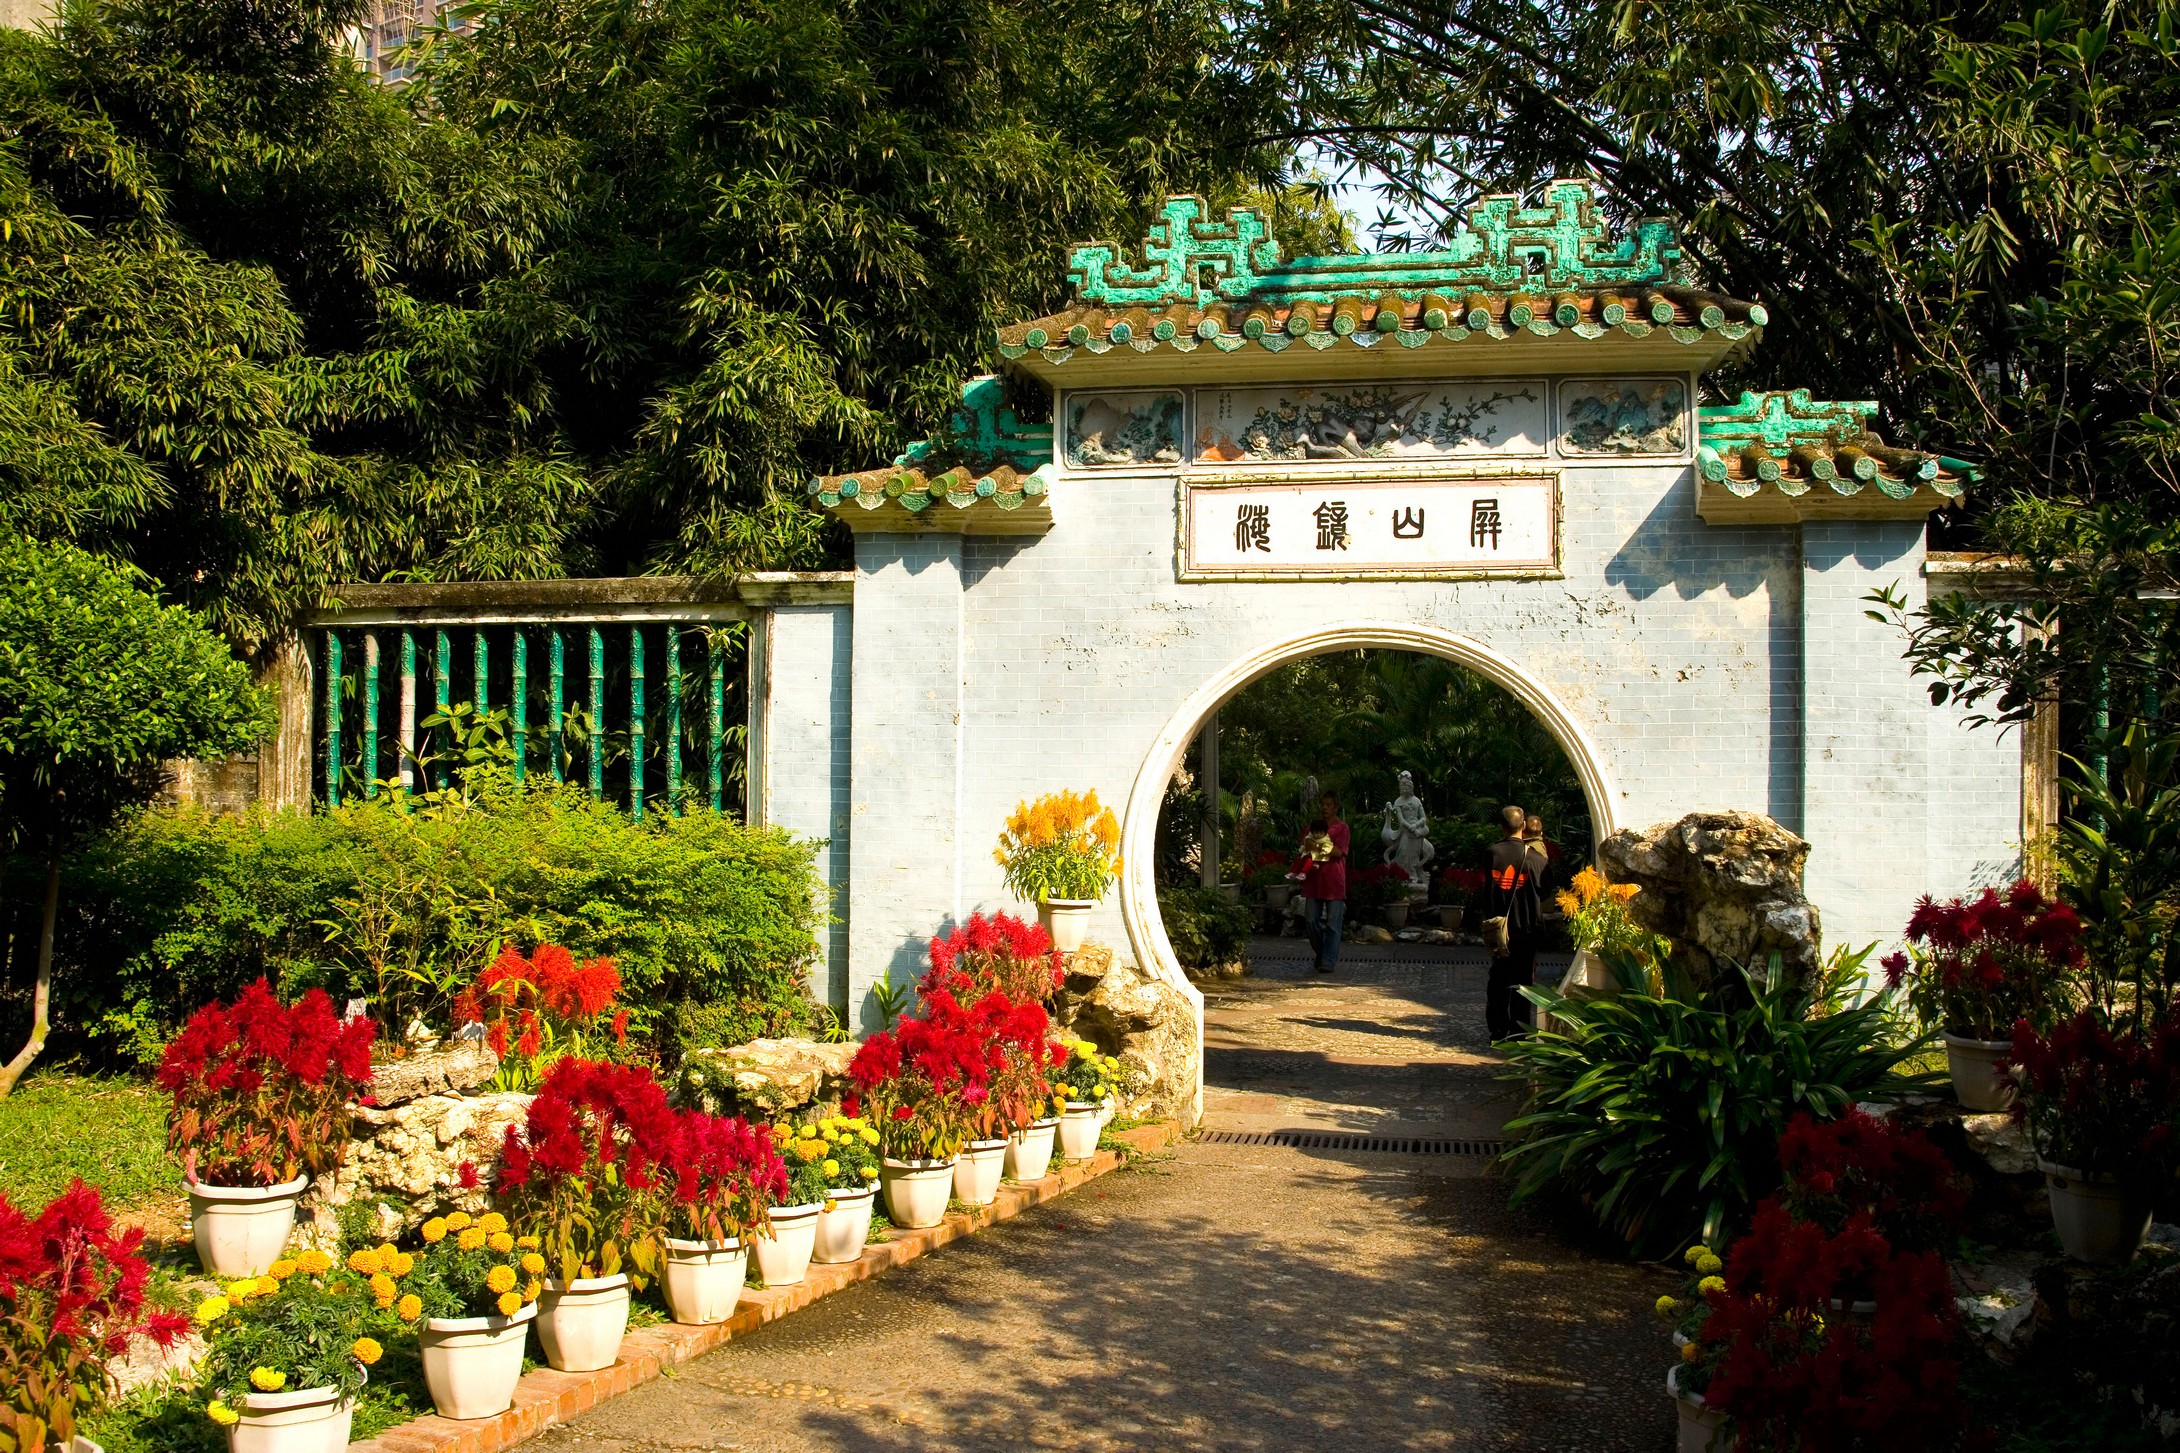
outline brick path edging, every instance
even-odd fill
[[[918,1230],[892,1230],[887,1241],[867,1247],[858,1262],[836,1265],[813,1264],[804,1283],[787,1288],[745,1290],[733,1316],[724,1323],[699,1327],[667,1323],[629,1333],[622,1345],[620,1359],[611,1368],[589,1373],[566,1373],[543,1367],[522,1377],[509,1410],[493,1418],[463,1421],[429,1415],[389,1428],[372,1439],[349,1443],[347,1453],[490,1453],[516,1445],[661,1375],[663,1370],[690,1360],[826,1296],[1068,1192],[1121,1166],[1120,1154],[1102,1150],[1088,1162],[1067,1165],[1035,1183],[1003,1185],[993,1205],[975,1211],[950,1213],[939,1226]],[[1162,1122],[1113,1134],[1143,1153],[1162,1149],[1179,1137],[1178,1124]]]

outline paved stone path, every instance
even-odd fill
[[[1325,1151],[1197,1141],[799,1312],[549,1434],[532,1446],[557,1453],[664,1453],[668,1450],[999,1450],[1012,1448],[1610,1450],[1659,1453],[1671,1446],[1671,1412],[1660,1387],[1667,1352],[1646,1309],[1669,1278],[1582,1247],[1578,1234],[1510,1210],[1484,1158]],[[1473,950],[1356,950],[1333,981],[1313,975],[1294,941],[1259,940],[1252,978],[1212,992],[1207,1005],[1207,1130],[1244,1131],[1294,1127],[1495,1137],[1509,1102],[1481,1030],[1483,959]]]

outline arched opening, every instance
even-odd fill
[[[1198,1060],[1195,1114],[1201,1115],[1203,996],[1187,977],[1173,951],[1158,904],[1156,839],[1167,787],[1189,747],[1213,713],[1244,688],[1287,663],[1303,658],[1346,650],[1371,649],[1412,652],[1452,661],[1507,692],[1547,731],[1574,770],[1586,802],[1593,839],[1600,840],[1616,829],[1613,810],[1616,795],[1605,763],[1579,721],[1545,684],[1496,649],[1457,633],[1413,624],[1363,621],[1336,625],[1263,647],[1236,660],[1193,693],[1173,715],[1148,751],[1131,790],[1123,820],[1124,864],[1119,905],[1136,962],[1166,979],[1191,1000],[1197,1018]]]

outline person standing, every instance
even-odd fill
[[[1505,918],[1506,940],[1493,957],[1487,982],[1486,1007],[1487,1031],[1494,1044],[1525,1031],[1529,1018],[1526,1002],[1518,993],[1533,977],[1541,914],[1538,884],[1546,857],[1541,842],[1528,839],[1529,818],[1522,808],[1509,805],[1501,813],[1505,836],[1490,848],[1487,918]]]
[[[1319,798],[1320,815],[1305,832],[1297,868],[1301,870],[1306,930],[1315,955],[1315,972],[1331,974],[1337,967],[1344,921],[1347,888],[1346,864],[1351,840],[1349,826],[1340,819],[1337,794],[1326,790]]]

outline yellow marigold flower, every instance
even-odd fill
[[[516,1247],[527,1250],[535,1250],[541,1247],[541,1238],[535,1235],[524,1235],[516,1238]]]
[[[827,1144],[837,1144],[841,1138],[838,1130],[830,1125],[822,1126],[821,1137]]]
[[[504,1293],[514,1290],[517,1283],[517,1276],[513,1267],[504,1264],[494,1266],[487,1272],[486,1283],[489,1290],[495,1293]]]
[[[234,1302],[243,1302],[255,1295],[257,1286],[255,1277],[241,1279],[230,1284],[225,1288],[227,1297]]]
[[[389,1272],[396,1277],[405,1277],[414,1270],[415,1260],[413,1253],[397,1252],[388,1268]]]
[[[495,1253],[506,1254],[512,1252],[515,1246],[514,1238],[504,1230],[488,1234],[487,1245]]]
[[[330,1256],[322,1250],[312,1248],[301,1253],[296,1260],[300,1272],[309,1275],[318,1275],[330,1270],[333,1264]]]
[[[865,1128],[858,1133],[860,1137],[867,1146],[876,1147],[880,1141],[880,1137],[875,1129]]]
[[[838,1176],[840,1168],[837,1160],[828,1158],[823,1163],[821,1169],[826,1176]]]
[[[225,1315],[230,1309],[231,1304],[226,1297],[215,1295],[204,1300],[197,1307],[193,1315],[194,1319],[200,1326],[209,1325]]]
[[[278,1392],[285,1387],[287,1380],[285,1373],[259,1365],[249,1373],[249,1381],[258,1391],[267,1393]]]
[[[435,1244],[444,1239],[449,1229],[445,1218],[431,1218],[424,1223],[420,1230],[420,1234],[426,1242]]]
[[[258,1296],[268,1296],[276,1294],[280,1290],[281,1282],[277,1279],[269,1275],[256,1278],[255,1291]]]
[[[523,1298],[511,1290],[500,1295],[496,1301],[500,1315],[512,1317],[520,1312],[524,1304]]]
[[[1692,1267],[1702,1257],[1714,1255],[1708,1247],[1699,1244],[1688,1249],[1684,1254],[1684,1261]]]
[[[297,1263],[291,1259],[281,1259],[274,1262],[267,1273],[277,1281],[283,1281],[297,1273]]]
[[[496,1211],[488,1211],[475,1222],[482,1229],[491,1234],[506,1232],[510,1229],[506,1216]]]
[[[823,1157],[826,1147],[822,1140],[811,1139],[797,1142],[794,1148],[797,1158],[806,1163],[815,1161]]]
[[[473,1226],[461,1231],[458,1235],[458,1245],[461,1250],[470,1251],[481,1249],[486,1243],[487,1233]]]
[[[540,1276],[547,1267],[543,1256],[535,1252],[530,1252],[522,1256],[520,1263],[521,1270],[532,1276]]]
[[[403,1321],[414,1321],[422,1314],[422,1301],[416,1294],[407,1294],[400,1298],[396,1307],[397,1314]]]
[[[231,1426],[239,1421],[239,1414],[222,1401],[215,1399],[206,1405],[206,1414],[215,1423],[225,1426]]]
[[[377,1363],[381,1358],[383,1349],[377,1341],[368,1337],[360,1337],[352,1345],[352,1352],[357,1361],[368,1367]]]
[[[363,1248],[350,1253],[346,1259],[346,1265],[352,1271],[365,1275],[376,1274],[382,1269],[379,1254],[375,1248]]]
[[[457,1210],[447,1214],[445,1219],[450,1230],[459,1231],[472,1225],[475,1218],[465,1211]]]
[[[1685,1362],[1694,1363],[1702,1357],[1702,1348],[1698,1342],[1692,1340],[1687,1342],[1682,1346],[1681,1355]]]
[[[533,1277],[525,1283],[522,1292],[522,1300],[526,1303],[536,1301],[542,1290],[542,1282],[537,1277]]]
[[[1655,1305],[1656,1312],[1661,1316],[1670,1317],[1679,1310],[1680,1304],[1674,1297],[1668,1295],[1659,1297]]]
[[[1721,1277],[1713,1275],[1705,1277],[1697,1283],[1697,1291],[1701,1294],[1708,1294],[1715,1291],[1723,1291],[1726,1285]]]
[[[860,1173],[863,1179],[868,1180],[874,1180],[878,1178],[879,1172],[877,1167],[865,1165],[862,1169]]]
[[[777,1144],[784,1145],[794,1138],[792,1130],[786,1124],[778,1124],[771,1127],[771,1133]]]
[[[1716,1275],[1722,1271],[1723,1263],[1721,1259],[1714,1255],[1700,1258],[1695,1264],[1695,1268],[1699,1275],[1706,1276]]]

